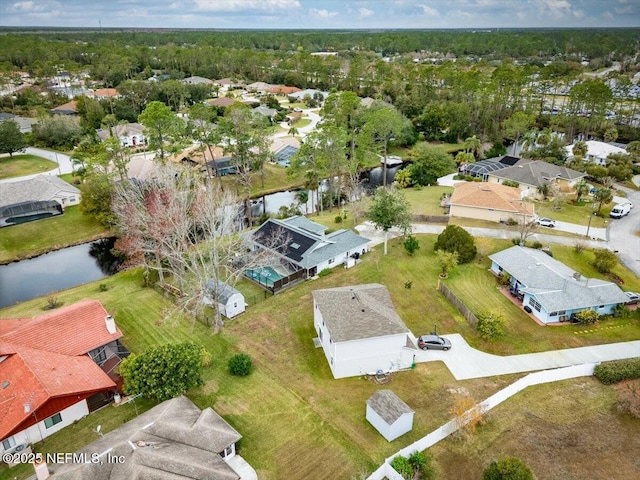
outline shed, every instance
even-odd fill
[[[242,293],[224,282],[220,281],[209,280],[206,285],[206,295],[203,302],[208,305],[213,305],[217,297],[220,313],[230,319],[244,312],[246,307],[245,299]]]
[[[390,442],[402,435],[408,432],[412,429],[414,411],[394,393],[390,390],[379,390],[372,395],[366,402],[366,418],[382,436]]]

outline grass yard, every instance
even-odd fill
[[[428,450],[435,460],[439,473],[437,479],[449,480],[481,478],[482,472],[491,461],[513,456],[518,458],[528,465],[536,478],[548,480],[619,479],[638,479],[637,455],[628,453],[640,451],[640,422],[628,415],[622,415],[616,411],[614,387],[603,385],[593,378],[580,378],[560,382],[530,387],[487,413],[484,424],[478,427],[475,434],[468,441],[449,437]]]
[[[48,172],[57,168],[57,164],[54,162],[38,156],[23,154],[14,154],[13,157],[6,157],[0,158],[0,179],[12,178],[21,176]]]
[[[9,263],[16,260],[32,257],[53,250],[113,235],[92,218],[81,213],[78,206],[71,206],[64,209],[64,214],[31,222],[11,226],[0,229],[0,264]]]
[[[383,257],[380,246],[364,256],[359,266],[347,270],[336,267],[329,276],[303,283],[260,302],[226,324],[219,334],[213,336],[206,326],[179,316],[166,318],[172,310],[172,302],[152,288],[143,288],[140,271],[130,271],[59,293],[57,298],[66,305],[84,298],[100,299],[124,332],[124,344],[135,353],[149,346],[186,340],[203,344],[212,354],[214,363],[204,371],[204,385],[188,394],[201,407],[211,406],[228,420],[243,436],[238,451],[253,465],[261,479],[304,479],[349,478],[373,471],[389,455],[430,432],[448,420],[456,389],[464,388],[477,400],[482,400],[513,381],[518,375],[456,382],[441,362],[421,364],[411,371],[396,373],[389,384],[382,387],[362,377],[333,380],[322,349],[315,349],[311,290],[377,281],[387,286],[399,314],[411,331],[419,335],[436,327],[439,333],[461,332],[473,345],[484,346],[474,331],[436,289],[438,268],[432,253],[435,236],[420,235],[421,248],[414,257],[408,257],[399,238],[389,242],[389,255]],[[365,400],[380,388],[390,388],[415,410],[414,429],[395,441],[388,443],[364,418]],[[517,318],[518,308],[509,314],[510,328],[517,322],[517,331],[522,337],[514,348],[505,341],[491,347],[493,351],[536,351],[541,349],[591,343],[612,334],[574,336],[571,329],[542,327],[527,318]],[[486,255],[510,244],[496,240],[477,240],[483,256],[479,262],[459,267],[447,283],[458,291],[468,289],[467,302],[480,298],[479,308],[496,302],[495,280],[487,271]],[[255,367],[254,373],[244,378],[232,377],[226,370],[226,360],[239,351],[251,354]],[[0,311],[0,317],[32,316],[42,314],[46,299],[35,299]],[[126,411],[108,424],[100,417],[90,416],[77,424],[85,433],[81,443],[91,440],[90,430],[99,422],[110,429],[126,419]],[[37,448],[76,448],[77,444],[65,439],[76,431],[62,430],[57,440],[40,444]],[[640,329],[637,320],[635,330],[629,327],[613,330],[621,339],[640,338]],[[251,284],[240,283],[239,288],[248,295],[259,295]],[[437,459],[444,469],[453,463],[445,454]],[[557,258],[571,260],[570,253],[554,248]],[[492,458],[494,449],[476,454],[482,460]],[[13,478],[13,472],[0,471],[0,479]],[[100,291],[98,283],[107,283],[108,291]],[[456,477],[454,472],[449,478],[477,478],[477,475]],[[105,409],[110,418],[118,410]],[[550,434],[549,429],[536,433],[541,436]]]
[[[298,120],[294,122],[291,126],[291,128],[294,128],[299,129],[305,127],[310,124],[311,124],[311,119],[305,117]]]
[[[403,189],[402,191],[411,206],[411,213],[415,215],[444,215],[444,209],[440,205],[440,199],[443,194],[449,194],[453,193],[453,187],[439,186],[432,186],[428,187]]]
[[[591,201],[587,202],[582,205],[574,205],[564,201],[559,203],[559,211],[554,208],[553,202],[536,202],[535,208],[536,214],[540,217],[549,217],[559,221],[567,222],[586,226],[589,222],[589,218],[591,215],[591,226],[597,228],[605,227],[609,222],[608,213],[613,206],[613,203],[603,205],[602,210],[603,217],[593,215],[593,207]]]
[[[253,198],[263,195],[280,191],[300,187],[303,183],[302,177],[288,177],[286,168],[280,165],[269,163],[264,163],[264,186],[263,188],[261,174],[258,171],[252,178],[252,183],[251,194]],[[239,183],[240,179],[238,175],[227,175],[222,177],[222,183],[224,188],[228,188],[235,192],[242,193],[242,187]]]

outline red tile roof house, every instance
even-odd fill
[[[129,353],[120,342],[122,333],[99,301],[85,300],[34,318],[0,319],[0,454],[42,440],[108,402],[121,383],[114,369]]]

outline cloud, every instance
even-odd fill
[[[35,14],[45,12],[59,7],[59,4],[56,2],[39,2],[37,3],[33,1],[23,1],[19,2],[15,2],[10,5],[8,10],[12,13],[21,14]]]
[[[417,6],[421,8],[423,10],[423,14],[428,17],[440,17],[439,12],[435,9],[423,4],[418,4]]]
[[[335,16],[339,15],[339,12],[335,11],[329,11],[325,9],[320,9],[311,8],[309,11],[310,15],[313,16],[325,19],[328,19]]]
[[[249,11],[271,11],[292,9],[301,7],[299,0],[193,0],[196,10],[210,12],[226,12]]]
[[[367,17],[373,15],[375,12],[364,7],[359,9],[359,13],[361,17]]]

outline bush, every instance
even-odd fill
[[[201,352],[201,363],[202,367],[207,367],[211,365],[213,358],[212,354],[203,346]]]
[[[518,221],[512,218],[508,218],[510,219],[507,219],[506,224],[509,226],[513,226],[518,225]]]
[[[401,455],[394,457],[390,464],[404,479],[411,480],[415,479],[428,480],[433,480],[435,477],[435,471],[431,464],[431,458],[422,452],[414,452],[408,458]]]
[[[397,455],[399,456],[394,457],[390,464],[404,479],[409,480],[413,479],[413,468],[410,463],[408,458],[401,455]]]
[[[584,241],[580,240],[576,240],[574,244],[574,249],[575,253],[580,254],[585,250],[587,245],[586,244]]]
[[[335,217],[334,220],[335,223],[338,224],[342,223],[343,219],[341,215],[339,215]]]
[[[458,263],[461,264],[467,263],[472,261],[476,255],[477,251],[473,237],[464,229],[456,225],[448,225],[445,229],[439,236],[434,246],[434,250],[444,250],[448,252],[458,252]]]
[[[541,242],[536,240],[537,241],[532,242],[531,247],[535,249],[542,249],[543,245]]]
[[[403,245],[405,249],[410,256],[413,256],[416,251],[420,249],[419,241],[418,241],[414,236],[410,235],[405,238]]]
[[[477,320],[476,329],[484,340],[494,340],[504,336],[506,332],[505,330],[504,319],[501,315],[494,312],[484,312],[477,315],[478,322]]]
[[[611,384],[626,380],[636,379],[640,378],[640,357],[635,358],[611,361],[601,363],[595,367],[594,376],[600,381],[605,384]]]
[[[579,323],[583,325],[587,325],[595,323],[599,319],[599,315],[596,311],[592,310],[583,310],[575,314],[575,318],[577,319]]]
[[[618,263],[618,258],[615,253],[609,250],[605,249],[594,249],[595,258],[592,264],[598,272],[603,273],[609,273]]]
[[[242,353],[233,356],[229,359],[228,364],[228,369],[231,374],[237,376],[246,376],[250,374],[252,369],[252,361],[249,355]]]
[[[517,187],[515,188],[519,187],[519,182],[511,180],[507,180],[502,183],[504,186]]]
[[[104,292],[108,290],[108,285],[103,283],[99,284],[99,290],[100,292]]]
[[[530,469],[520,460],[514,457],[510,457],[499,461],[492,461],[490,465],[484,470],[482,478],[484,480],[533,480],[533,475]]]

